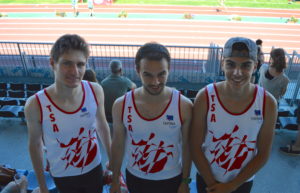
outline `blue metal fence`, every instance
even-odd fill
[[[216,80],[220,74],[220,62],[223,50],[217,45],[212,44],[208,47],[186,46],[167,46],[171,55],[171,65],[169,81],[174,82],[192,83],[211,82]],[[40,78],[53,78],[53,74],[49,64],[49,55],[52,43],[31,43],[9,42],[0,42],[0,75],[7,77],[20,77],[20,76]],[[101,80],[109,74],[108,64],[113,59],[118,59],[123,62],[124,70],[124,74],[134,81],[138,81],[138,78],[135,72],[134,58],[137,51],[141,45],[127,45],[105,44],[91,44],[91,55],[88,62],[89,67],[94,69],[97,73],[97,77]]]
[[[285,72],[289,79],[290,79],[290,84],[289,82],[287,90],[284,96],[285,99],[287,99],[289,105],[291,106],[295,104],[299,103],[300,95],[299,91],[300,85],[300,54],[298,54],[295,50],[292,55],[287,55],[288,59],[288,67]]]

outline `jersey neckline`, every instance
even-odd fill
[[[162,112],[163,113],[161,113],[157,116],[153,118],[147,118],[142,115],[138,110],[135,102],[134,94],[134,90],[131,91],[131,92],[133,104],[135,110],[139,117],[143,119],[144,120],[149,121],[153,121],[158,119],[163,116],[169,107],[171,102],[173,98],[173,95],[174,93],[172,89],[172,93],[170,99],[168,103]]]
[[[78,112],[83,106],[85,99],[85,91],[83,82],[81,82],[81,86],[83,93],[82,102],[81,100],[81,105],[74,111],[70,112],[66,111],[58,106],[51,98],[47,92],[45,88],[44,90],[46,96],[53,105],[60,111],[66,114],[74,114]]]
[[[223,109],[228,113],[232,115],[239,116],[237,115],[241,115],[245,113],[250,109],[254,102],[256,98],[257,94],[257,89],[258,91],[257,85],[255,85],[255,88],[253,97],[251,102],[243,111],[239,113],[235,113],[228,110],[224,105],[220,99],[218,91],[215,83],[214,82],[213,86],[217,96],[219,102]]]

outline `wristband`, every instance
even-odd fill
[[[192,179],[189,177],[185,178],[183,178],[182,181],[182,183],[189,184],[191,183]]]

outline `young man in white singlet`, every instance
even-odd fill
[[[222,62],[222,69],[225,75],[225,81],[211,84],[200,90],[196,97],[193,110],[193,117],[190,138],[191,152],[193,160],[198,170],[197,179],[197,187],[198,193],[250,193],[255,173],[262,168],[268,159],[271,149],[272,142],[277,114],[277,106],[276,101],[273,96],[261,87],[250,83],[251,76],[256,67],[257,61],[257,48],[255,42],[249,39],[240,37],[236,37],[228,40],[225,45],[224,50],[224,58]]]
[[[53,70],[55,79],[53,84],[37,93],[28,99],[25,106],[25,114],[27,122],[29,137],[29,150],[33,166],[36,174],[41,193],[48,193],[44,174],[43,153],[44,146],[47,163],[50,172],[60,193],[80,193],[84,192],[95,193],[102,193],[102,175],[101,156],[97,136],[98,133],[107,152],[109,158],[111,141],[109,127],[106,121],[104,107],[104,96],[102,88],[99,84],[82,81],[86,69],[86,65],[89,55],[89,47],[84,39],[77,35],[71,35],[67,34],[60,37],[54,44],[51,50],[50,57],[50,63]]]
[[[191,119],[192,105],[191,101],[182,95],[176,90],[166,86],[167,79],[169,74],[170,64],[170,56],[168,50],[163,45],[156,43],[147,43],[138,50],[135,61],[136,65],[136,70],[142,82],[142,86],[125,94],[125,95],[117,99],[113,106],[113,128],[114,130],[112,148],[112,157],[113,179],[110,193],[120,193],[119,176],[125,149],[126,148],[127,165],[126,172],[126,182],[130,193],[189,193],[189,187],[191,162],[189,152],[188,140],[189,128]]]

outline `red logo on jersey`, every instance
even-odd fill
[[[213,154],[214,158],[211,162],[211,164],[215,162],[221,167],[226,170],[224,174],[224,175],[229,171],[235,170],[236,169],[240,169],[243,163],[247,157],[249,152],[256,150],[253,148],[249,146],[255,146],[253,145],[257,142],[255,141],[247,141],[247,135],[244,135],[242,139],[238,137],[235,133],[239,130],[239,127],[236,125],[231,133],[228,134],[226,133],[222,136],[220,138],[216,138],[214,135],[212,141],[216,144],[214,149],[209,151]],[[236,152],[232,152],[233,147],[236,147],[234,146],[238,146],[238,148],[234,148]],[[211,131],[208,131],[213,135],[215,134]]]
[[[89,135],[87,136],[82,136],[82,132],[83,133],[85,129],[84,128],[80,128],[80,130],[78,134],[78,137],[72,138],[67,144],[61,143],[57,138],[57,141],[59,144],[61,148],[65,148],[66,149],[65,154],[61,159],[66,161],[67,163],[65,167],[66,170],[70,165],[74,167],[80,168],[84,169],[83,168],[91,163],[94,159],[97,153],[97,145],[95,141],[96,139],[93,134],[96,133],[96,130],[89,130]]]
[[[132,166],[133,166],[137,165],[141,171],[145,172],[146,174],[150,173],[154,173],[162,171],[164,167],[168,160],[168,157],[173,155],[172,151],[168,151],[166,150],[174,147],[174,145],[172,145],[164,146],[164,142],[160,141],[158,145],[151,142],[153,138],[154,140],[155,134],[151,133],[148,139],[149,140],[140,140],[139,142],[135,142],[132,138],[132,145],[136,147],[132,155],[135,161]],[[148,160],[151,158],[153,160]]]

